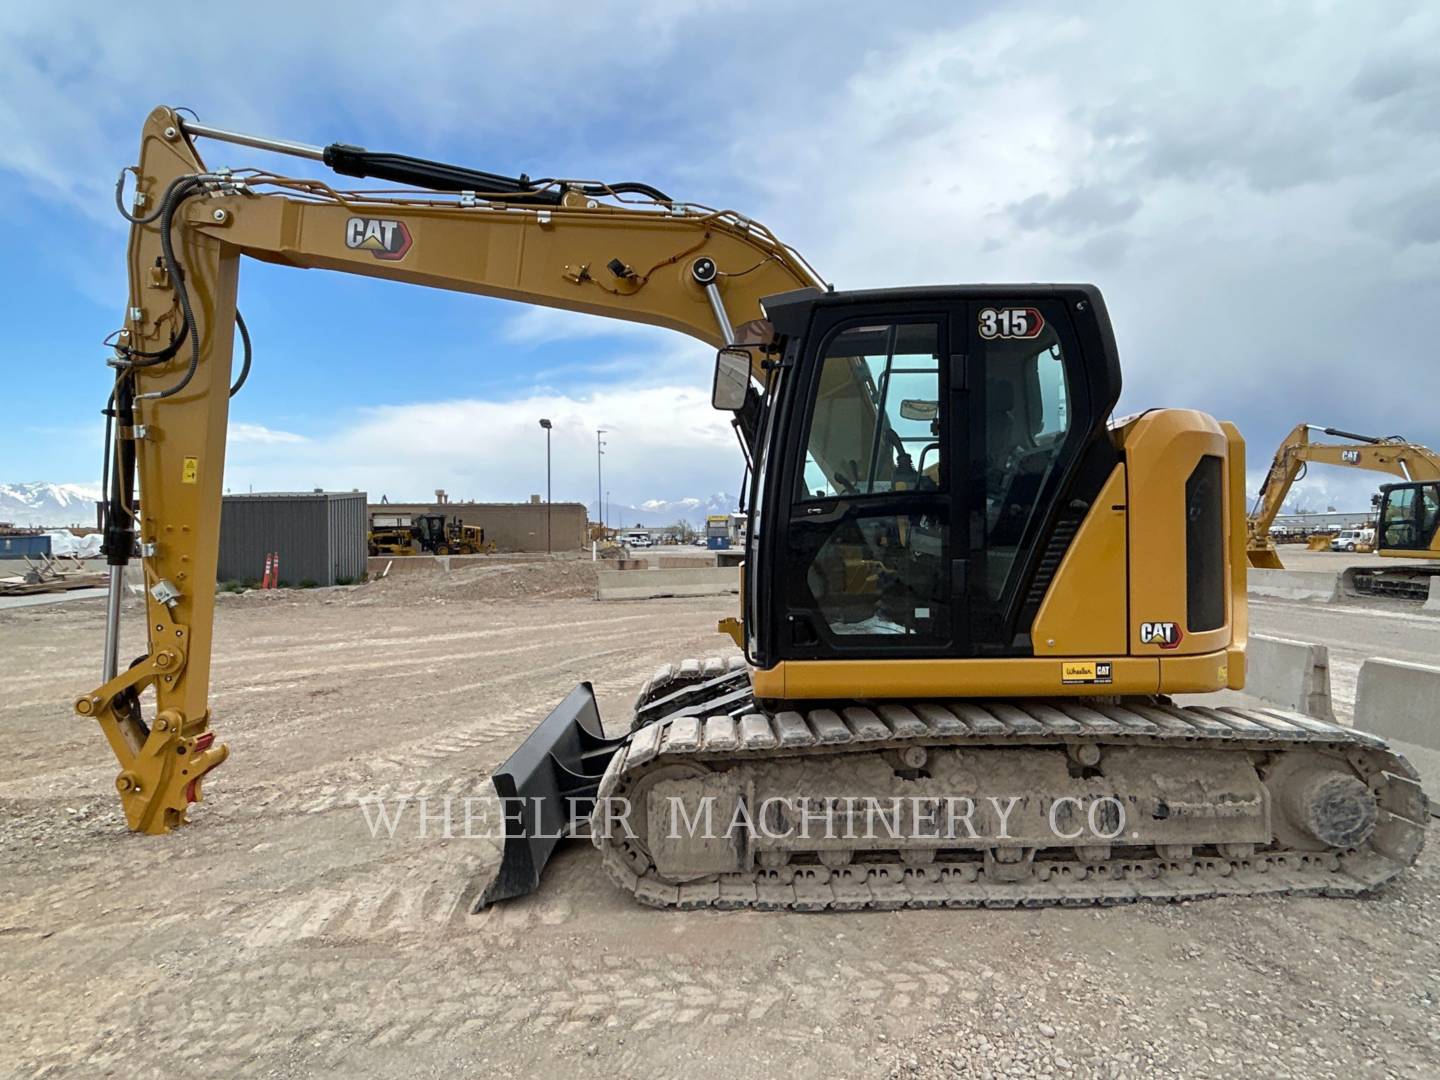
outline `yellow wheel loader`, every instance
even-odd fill
[[[1178,706],[1171,696],[1243,687],[1246,625],[1243,443],[1236,428],[1197,411],[1170,408],[1112,421],[1122,376],[1102,294],[1091,285],[961,285],[838,292],[755,220],[680,202],[643,183],[510,177],[335,143],[322,148],[210,128],[161,107],[145,123],[131,204],[127,321],[116,337],[106,550],[116,575],[107,624],[106,681],[75,706],[99,722],[122,766],[118,784],[130,828],[160,833],[182,824],[207,772],[223,760],[207,698],[233,328],[241,326],[247,372],[251,347],[235,308],[241,258],[397,280],[665,326],[717,346],[713,404],[731,415],[751,471],[740,616],[720,624],[744,657],[665,662],[642,690],[632,717],[604,732],[588,683],[571,692],[492,778],[507,811],[504,861],[482,904],[533,890],[558,839],[586,827],[616,885],[647,905],[828,909],[870,907],[1081,904],[1261,893],[1363,894],[1412,865],[1422,845],[1428,805],[1409,764],[1372,736],[1283,710]],[[203,162],[195,142],[205,138],[324,161],[335,174],[399,184],[386,192]],[[138,550],[148,587],[149,653],[122,672],[118,662],[119,570]]]

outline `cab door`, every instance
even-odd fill
[[[791,421],[778,497],[769,502],[786,531],[768,546],[780,567],[769,617],[777,642],[775,658],[1033,656],[1029,625],[1081,517],[1113,470],[1118,457],[1104,424],[1120,388],[1112,340],[1097,318],[1099,295],[1080,287],[1064,293],[986,285],[952,296],[924,290],[889,303],[821,303],[815,310],[785,407]],[[1071,311],[1084,318],[1081,335],[1073,327]]]
[[[1404,553],[1424,553],[1431,549],[1440,523],[1440,483],[1419,483],[1386,485],[1377,532],[1377,550]]]
[[[783,571],[777,578],[780,658],[968,655],[966,514],[967,471],[954,465],[965,460],[967,441],[963,303],[919,309],[882,308],[858,314],[852,309],[818,315],[798,392],[799,422],[786,456],[785,535],[780,554]]]

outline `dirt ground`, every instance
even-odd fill
[[[1434,836],[1417,869],[1371,900],[1227,900],[1093,910],[876,912],[819,915],[648,911],[615,891],[588,845],[563,848],[538,894],[471,916],[460,899],[492,873],[500,853],[489,839],[420,838],[413,821],[375,839],[356,800],[370,796],[486,794],[486,776],[582,677],[594,680],[603,715],[622,720],[637,686],[661,660],[727,651],[712,628],[734,599],[596,603],[588,565],[494,564],[475,570],[340,589],[221,597],[212,704],[232,757],[211,778],[190,826],[161,839],[125,832],[113,788],[114,763],[97,729],[70,714],[70,699],[95,684],[102,641],[102,605],[93,601],[0,613],[0,869],[0,1077],[113,1076],[911,1077],[1072,1076],[1280,1077],[1435,1076],[1440,1067],[1440,858]]]

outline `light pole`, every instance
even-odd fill
[[[607,429],[597,429],[597,516],[600,520],[602,537],[605,531],[603,493],[603,460],[605,443],[602,438],[603,434],[607,433]]]
[[[547,554],[552,554],[551,523],[551,436],[552,424],[549,419],[541,418],[538,423],[546,433],[546,474],[547,478],[546,489],[546,505],[547,515],[546,520]]]

